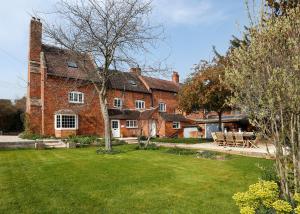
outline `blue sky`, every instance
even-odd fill
[[[222,53],[226,51],[229,45],[229,41],[232,35],[239,35],[243,25],[247,23],[247,16],[243,0],[154,0],[154,12],[155,18],[165,25],[166,43],[156,50],[158,56],[169,56],[166,63],[174,69],[179,72],[181,81],[191,72],[191,68],[202,59],[212,59],[212,46],[215,45],[217,49]],[[11,0],[1,2],[0,13],[0,95],[0,99],[12,99],[19,98],[26,95],[28,42],[29,21],[33,10],[42,11],[49,11],[57,0]]]

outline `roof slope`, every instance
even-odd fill
[[[173,92],[177,93],[179,90],[179,84],[177,84],[171,81],[155,78],[146,76],[142,76],[142,77],[146,83],[151,89],[167,91]]]
[[[109,78],[109,87],[115,89],[132,91],[146,93],[151,93],[147,88],[155,90],[159,90],[177,93],[179,90],[179,85],[171,81],[156,78],[145,76],[139,76],[136,74],[129,72],[124,72],[113,70],[111,70],[111,74]],[[57,47],[46,45],[42,45],[42,50],[44,54],[47,67],[47,73],[50,75],[81,80],[89,80],[93,78],[97,81],[97,78],[93,77],[91,77],[91,73],[84,71],[83,69],[70,67],[68,66],[68,62],[77,60],[72,60],[72,56],[68,52],[68,51]],[[94,65],[91,59],[87,56],[84,62],[84,66],[91,70],[95,69]]]
[[[134,74],[129,72],[113,71],[111,76],[109,78],[109,87],[113,89],[117,89],[122,90],[139,92],[148,93],[150,93],[149,89],[148,91],[147,89],[143,83],[138,77],[138,76]]]

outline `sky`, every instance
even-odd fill
[[[164,25],[166,38],[163,44],[152,53],[163,58],[167,57],[166,62],[171,69],[175,70],[179,73],[181,83],[191,73],[193,66],[203,59],[210,60],[213,56],[212,48],[214,45],[220,53],[225,53],[229,45],[229,42],[233,35],[240,35],[243,27],[248,21],[244,0],[153,0],[153,13],[154,19],[158,20]],[[0,99],[16,99],[26,95],[28,58],[29,24],[33,11],[49,11],[58,0],[9,0],[11,1],[1,1],[0,13]]]

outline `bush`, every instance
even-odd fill
[[[23,132],[18,136],[23,139],[34,140],[43,139],[48,137],[36,134],[26,131]]]
[[[196,155],[196,151],[192,150],[186,149],[175,147],[171,148],[170,148],[166,150],[166,153],[174,154],[179,155]]]
[[[262,166],[258,165],[258,167],[261,171],[261,180],[270,181],[275,181],[278,185],[280,181],[279,180],[278,176],[276,172],[275,165],[269,166]]]
[[[167,143],[173,143],[186,144],[190,144],[203,143],[208,142],[210,141],[200,138],[155,138],[151,139],[152,142]]]
[[[127,144],[126,141],[117,139],[115,138],[113,138],[112,141],[112,146],[116,146],[123,145]],[[96,144],[99,146],[105,146],[105,139],[103,138],[99,139],[98,137]]]
[[[97,142],[98,138],[99,137],[93,136],[70,136],[67,140],[67,142],[71,142],[77,144],[81,145],[79,146],[84,146],[89,145],[93,143]]]
[[[262,180],[255,184],[249,186],[248,191],[236,193],[233,198],[240,209],[240,213],[249,214],[254,213],[252,214],[259,213],[276,213],[280,214],[291,213],[293,210],[292,206],[286,201],[280,199],[280,195],[277,183],[273,181],[264,181]],[[300,198],[299,194],[295,194],[294,198],[299,204]],[[300,205],[295,210],[294,209],[295,213],[299,213]]]
[[[228,157],[232,157],[230,155],[226,154],[222,154],[217,152],[204,150],[205,151],[201,151],[197,152],[197,158],[213,159],[225,160],[230,158]]]
[[[144,143],[139,143],[138,147],[137,145],[135,149],[138,150],[159,150],[159,147],[155,144],[151,143],[146,146],[146,144]]]

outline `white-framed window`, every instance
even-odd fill
[[[65,114],[56,114],[55,117],[55,129],[59,130],[63,130],[65,129],[70,130],[74,130],[78,129],[78,117],[77,115]]]
[[[138,128],[138,125],[137,120],[127,120],[126,123],[126,128]]]
[[[83,104],[84,102],[84,93],[75,91],[73,91],[69,93],[69,103],[76,103]]]
[[[120,98],[114,98],[114,107],[117,108],[122,108],[122,99]]]
[[[180,129],[180,122],[175,122],[174,120],[173,125],[173,129]]]
[[[166,112],[166,104],[164,103],[159,103],[159,112]]]
[[[136,100],[135,103],[136,109],[145,109],[145,101],[141,100]]]

